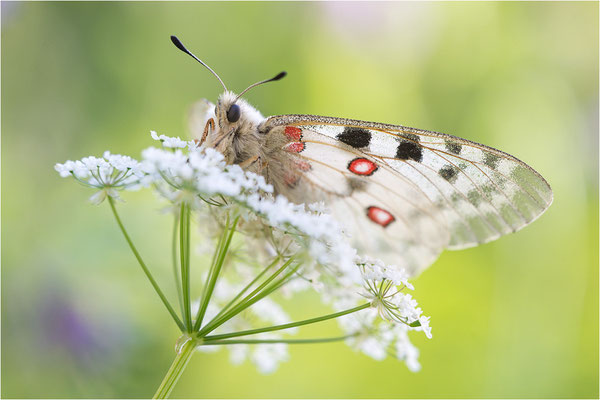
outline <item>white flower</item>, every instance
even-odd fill
[[[277,196],[274,200],[254,193],[246,198],[246,205],[267,220],[269,225],[299,235],[311,257],[322,264],[327,264],[354,281],[360,282],[360,271],[354,262],[356,252],[349,244],[338,222],[330,215],[307,211],[305,206],[292,203],[282,196]]]
[[[413,372],[417,372],[422,368],[418,360],[419,356],[419,352],[417,348],[411,343],[408,337],[407,331],[399,332],[396,338],[395,347],[395,355],[399,360],[403,360],[409,369]]]
[[[367,336],[361,341],[359,343],[358,347],[363,353],[376,360],[381,361],[385,359],[387,355],[386,347],[386,343],[373,336]]]
[[[67,177],[72,176],[78,181],[86,186],[100,190],[90,198],[91,203],[98,204],[108,197],[119,199],[118,190],[126,189],[129,190],[135,190],[148,184],[147,175],[143,170],[141,165],[138,161],[126,156],[114,154],[106,151],[102,158],[88,157],[75,161],[68,160],[63,164],[55,164],[55,170],[63,177]]]
[[[403,285],[409,289],[414,290],[414,286],[408,282],[410,276],[406,270],[395,265],[387,265],[381,260],[368,257],[356,257],[356,263],[362,267],[362,272],[363,278],[376,281],[380,281],[384,279],[391,281],[395,285]]]
[[[416,300],[409,294],[402,292],[408,289],[412,290],[413,286],[407,281],[408,275],[404,270],[395,266],[387,265],[380,260],[364,257],[354,259],[362,277],[362,285],[347,280],[344,284],[327,282],[323,297],[326,302],[333,304],[336,309],[343,310],[358,306],[367,297],[371,307],[355,313],[338,318],[339,325],[348,336],[346,342],[350,347],[359,351],[376,360],[382,360],[389,354],[405,362],[408,368],[415,373],[421,368],[418,359],[419,353],[408,338],[408,331],[423,331],[427,337],[431,339],[431,330],[428,317],[423,316]]]
[[[54,168],[59,173],[61,177],[65,177],[72,176],[71,175],[75,169],[75,162],[69,160],[62,164],[57,163]]]
[[[250,351],[250,346],[246,344],[236,344],[238,345],[233,345],[229,347],[229,358],[231,363],[235,365],[240,365],[248,358]],[[204,348],[218,348],[218,346],[201,346],[200,349]]]
[[[420,327],[415,328],[415,330],[422,330],[425,334],[427,338],[431,339],[432,337],[431,328],[429,324],[430,318],[431,317],[421,316],[419,318]]]
[[[415,289],[407,280],[409,275],[406,271],[395,266],[386,266],[382,261],[365,258],[358,260],[364,280],[362,296],[369,299],[372,307],[377,310],[380,317],[391,322],[399,322],[407,325],[412,329],[424,331],[427,337],[431,339],[431,329],[429,326],[429,319],[422,316],[422,311],[417,302],[410,294],[401,293],[405,288]],[[426,326],[421,325],[421,319]]]
[[[385,359],[387,355],[395,356],[399,360],[404,361],[408,368],[413,372],[420,370],[420,365],[418,361],[419,354],[418,350],[410,341],[408,336],[409,326],[402,324],[392,323],[378,319],[377,314],[372,308],[361,312],[345,316],[338,319],[339,324],[349,337],[346,339],[346,343],[352,348],[359,351],[372,358],[379,361]]]
[[[108,151],[104,151],[103,157],[113,168],[119,171],[131,171],[135,176],[141,177],[145,175],[143,171],[141,171],[139,162],[131,157],[117,154],[112,154]]]
[[[165,182],[174,189],[186,191],[193,195],[208,197],[218,195],[233,197],[242,196],[246,191],[257,192],[271,192],[273,189],[271,185],[267,185],[263,177],[252,173],[243,171],[238,165],[226,165],[222,154],[211,148],[192,148],[186,152],[180,149],[169,151],[152,147],[142,151],[142,160],[145,170],[153,176],[156,182]]]
[[[151,136],[154,140],[161,141],[163,146],[169,148],[184,148],[189,146],[189,142],[184,141],[177,137],[176,138],[163,135],[158,135],[156,131],[151,131]]]
[[[280,363],[289,359],[289,355],[287,349],[287,344],[279,343],[275,344],[264,344],[256,345],[255,351],[251,354],[250,359],[257,367],[261,373],[266,374],[274,373]]]

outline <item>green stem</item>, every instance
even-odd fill
[[[186,331],[191,332],[192,325],[191,320],[190,281],[189,272],[190,274],[189,251],[190,240],[189,237],[189,209],[184,201],[183,203],[182,201],[180,213],[180,262],[184,309],[184,319]]]
[[[214,340],[202,343],[202,345],[221,345],[244,344],[273,344],[277,343],[292,344],[309,344],[326,343],[340,341],[344,340],[351,337],[356,336],[356,334],[349,334],[349,335],[327,338],[301,339],[258,339],[254,340],[252,339],[230,340]]]
[[[179,217],[175,214],[174,220],[172,236],[172,264],[173,268],[174,280],[175,285],[178,296],[178,300],[182,315],[184,314],[183,296],[180,281],[180,276],[178,266],[178,260],[177,245],[178,239],[177,235],[178,231]]]
[[[223,315],[227,311],[228,311],[231,306],[252,287],[255,283],[259,281],[266,272],[279,262],[280,256],[277,256],[272,263],[265,268],[247,285],[243,289],[225,306],[224,306],[214,318],[218,318]]]
[[[153,399],[167,399],[186,367],[198,344],[195,340],[189,339],[182,347],[176,356],[171,366],[167,372],[160,385],[153,397]]]
[[[125,238],[141,267],[158,295],[176,323],[181,330],[184,331],[184,326],[160,288],[154,279],[152,275],[146,266],[137,250],[127,232],[117,212],[113,199],[109,195],[108,200],[116,220]]]
[[[285,263],[272,275],[264,282],[230,310],[220,317],[218,318],[214,318],[197,333],[197,337],[202,337],[209,333],[236,315],[264,297],[265,296],[273,291],[273,285],[269,286],[265,290],[261,292],[264,288],[293,262],[293,256]],[[292,269],[292,273],[299,267],[297,266]]]
[[[199,330],[216,284],[217,279],[224,263],[226,255],[232,240],[239,218],[238,216],[229,227],[229,218],[227,219],[227,223],[224,231],[229,233],[223,246],[219,251],[219,254],[214,265],[211,267],[207,281],[193,329],[193,331]]]
[[[370,303],[365,303],[365,304],[349,309],[342,311],[318,317],[295,322],[279,325],[256,329],[236,332],[225,334],[209,336],[204,337],[205,343],[214,340],[219,340],[262,333],[286,329],[315,323],[335,318],[355,312],[370,307]]]

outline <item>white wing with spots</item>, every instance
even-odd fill
[[[493,240],[505,234],[517,231],[537,218],[548,208],[552,201],[552,190],[543,177],[526,164],[511,155],[486,146],[449,135],[406,127],[353,120],[305,115],[289,115],[268,118],[267,126],[292,126],[302,129],[307,151],[315,144],[315,152],[319,148],[316,159],[326,164],[334,149],[358,157],[364,157],[376,163],[380,170],[388,171],[385,177],[377,172],[364,179],[378,182],[379,188],[376,195],[379,199],[386,199],[387,203],[402,202],[400,198],[391,195],[392,191],[400,187],[404,190],[409,187],[417,188],[427,200],[427,209],[434,213],[439,212],[443,217],[445,229],[449,232],[449,241],[443,246],[453,249],[465,248]],[[325,170],[319,173],[318,182],[326,187],[335,187],[343,181],[332,178]],[[356,197],[363,207],[367,204],[366,194],[351,193],[352,202]],[[335,167],[347,174],[352,172],[338,160],[342,156],[336,156]],[[363,214],[365,225],[374,224]],[[405,210],[401,205],[394,210]],[[398,232],[398,238],[407,238]],[[369,196],[375,194],[370,187]]]
[[[285,147],[292,157],[297,157],[299,164],[308,165],[296,180],[290,181],[291,190],[301,191],[304,196],[308,190],[314,193],[313,200],[324,200],[330,207],[335,217],[344,225],[356,248],[405,268],[415,274],[431,264],[449,243],[449,232],[444,217],[423,191],[411,181],[381,162],[334,139],[305,128],[302,133],[301,142],[293,142]]]

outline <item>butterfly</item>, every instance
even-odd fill
[[[522,228],[538,218],[553,202],[552,190],[544,178],[528,165],[511,155],[496,149],[451,135],[397,125],[312,115],[283,115],[266,117],[240,97],[248,90],[258,85],[284,78],[285,72],[250,86],[238,95],[228,91],[216,73],[184,47],[176,37],[171,36],[172,42],[207,68],[218,78],[225,90],[215,105],[206,100],[197,104],[193,113],[192,126],[203,127],[198,133],[200,143],[220,151],[227,162],[264,176],[267,182],[273,185],[276,194],[281,194],[297,204],[324,201],[338,220],[342,222],[356,247],[387,262],[405,267],[413,277],[431,264],[444,249],[463,249],[491,241]]]

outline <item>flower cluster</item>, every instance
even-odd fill
[[[403,290],[407,288],[413,291],[414,287],[408,281],[409,276],[404,270],[394,266],[387,266],[380,260],[374,260],[366,257],[357,261],[357,265],[361,268],[364,280],[364,291],[362,295],[369,300],[374,308],[382,319],[391,322],[399,322],[417,330],[422,330],[428,338],[432,338],[431,329],[429,326],[429,317],[422,316],[422,311],[410,294],[402,293]]]
[[[167,183],[173,190],[186,191],[190,194],[206,196],[220,195],[235,197],[248,191],[265,192],[272,192],[272,186],[266,184],[263,177],[249,172],[244,172],[238,165],[226,165],[221,154],[211,148],[205,149],[193,148],[184,153],[181,149],[170,151],[151,147],[142,152],[142,164],[146,172],[152,176],[154,181],[159,184]]]
[[[124,189],[133,190],[139,189],[140,187],[148,185],[147,175],[143,169],[141,163],[127,156],[112,154],[107,150],[101,158],[91,156],[75,161],[68,160],[63,164],[55,164],[55,170],[63,177],[67,177],[71,176],[84,185],[98,190],[99,191],[90,198],[91,203],[99,204],[108,196],[119,199],[118,190]]]
[[[189,217],[182,216],[183,210],[194,215],[201,230],[213,240],[203,240],[204,244],[217,242],[211,269],[205,270],[206,284],[202,299],[191,306],[185,290],[189,247],[181,247],[182,260],[179,287],[179,299],[183,315],[181,321],[167,303],[170,312],[187,337],[196,337],[201,351],[209,351],[223,344],[229,344],[232,362],[238,363],[248,359],[256,364],[261,372],[272,372],[280,362],[288,359],[286,337],[296,329],[279,330],[278,325],[290,325],[290,319],[275,299],[264,297],[279,289],[284,296],[290,296],[301,290],[315,289],[325,303],[340,312],[355,310],[337,319],[345,335],[339,338],[354,348],[380,361],[389,354],[405,361],[410,370],[419,370],[418,351],[409,341],[408,331],[422,331],[431,339],[430,318],[424,317],[416,301],[405,291],[415,289],[408,281],[409,275],[400,267],[386,265],[378,260],[357,257],[357,251],[349,245],[342,225],[329,214],[323,204],[297,205],[280,195],[274,196],[273,189],[262,176],[244,170],[237,165],[227,165],[222,154],[211,148],[198,147],[194,141],[185,141],[152,132],[152,138],[161,142],[162,148],[151,147],[144,150],[140,161],[124,156],[105,153],[102,158],[88,157],[55,165],[61,177],[72,177],[87,186],[98,189],[92,200],[96,205],[108,197],[118,199],[118,191],[152,186],[179,221],[181,241],[189,240]],[[261,328],[254,340],[219,340],[251,334],[254,327]],[[245,239],[234,241],[236,249],[228,251],[234,233]],[[201,316],[196,321],[190,318],[192,314]],[[273,329],[261,329],[268,324],[274,325]],[[164,295],[157,289],[164,303]]]

